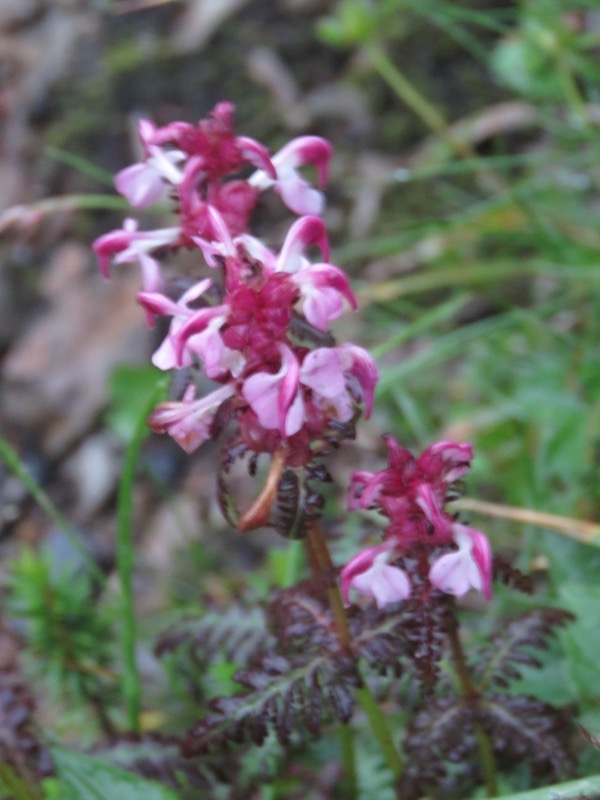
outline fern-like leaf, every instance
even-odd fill
[[[475,702],[458,697],[430,698],[413,719],[407,730],[404,742],[407,766],[399,787],[400,796],[406,800],[415,800],[425,795],[446,800],[468,796],[483,778],[479,773],[478,729],[484,731],[492,746],[498,765],[510,768],[522,760],[529,764],[534,781],[552,781],[559,780],[573,773],[574,763],[570,748],[570,726],[565,713],[532,697],[494,694]]]
[[[500,581],[505,585],[517,590],[525,594],[532,595],[534,588],[534,582],[533,577],[529,574],[524,573],[516,567],[507,559],[496,554],[493,559],[493,578]]]
[[[354,651],[365,659],[371,668],[382,674],[391,669],[398,677],[407,665],[411,666],[422,687],[429,690],[436,682],[451,619],[450,606],[444,601],[424,604],[418,599],[387,606],[380,610],[371,605],[350,618]]]
[[[453,797],[463,789],[466,794],[477,783],[478,773],[473,770],[470,757],[477,749],[473,726],[474,708],[463,702],[462,698],[451,696],[442,698],[430,698],[413,718],[406,732],[403,747],[406,757],[406,767],[399,785],[399,796],[407,800],[413,800],[429,794],[433,797]],[[475,773],[470,784],[465,784],[471,772]],[[453,769],[449,771],[448,764],[453,764]]]
[[[567,713],[530,696],[519,695],[491,694],[480,705],[481,722],[492,741],[499,760],[511,765],[523,759],[527,760],[531,767],[534,777],[552,781],[559,780],[574,772],[575,764],[570,745],[571,725]]]
[[[264,611],[259,607],[249,608],[233,603],[227,610],[203,612],[201,616],[186,615],[161,634],[155,645],[155,653],[159,658],[179,650],[186,650],[196,667],[203,667],[216,660],[242,663],[249,655],[260,647],[266,646],[271,638],[266,626]]]
[[[282,651],[286,653],[305,653],[332,647],[337,651],[338,643],[337,631],[326,597],[327,583],[323,579],[312,578],[290,589],[279,592],[269,604],[267,611],[268,624]]]
[[[505,624],[502,632],[495,636],[482,652],[473,670],[473,675],[480,690],[485,690],[488,686],[505,687],[510,681],[521,677],[521,667],[540,667],[539,658],[534,651],[547,649],[551,638],[556,635],[557,630],[575,618],[568,612],[560,609],[540,608],[526,613],[520,617]]]
[[[359,684],[353,658],[338,652],[335,658],[329,649],[323,653],[288,659],[281,655],[266,654],[235,675],[235,680],[247,689],[240,695],[219,698],[211,702],[212,712],[190,730],[184,743],[183,752],[188,756],[201,754],[230,743],[249,740],[255,744],[262,744],[270,729],[274,730],[279,741],[284,745],[289,744],[293,731],[305,731],[313,736],[318,734],[324,721],[333,716],[346,723],[351,717],[354,706],[354,690]]]
[[[324,723],[334,718],[347,723],[354,710],[356,688],[361,685],[356,666],[360,658],[380,674],[390,670],[400,676],[405,662],[414,664],[416,674],[428,688],[435,682],[451,615],[451,606],[442,597],[425,604],[419,598],[379,610],[369,605],[363,609],[354,608],[349,618],[351,652],[345,651],[340,644],[336,623],[328,603],[325,582],[313,579],[277,594],[266,609],[266,619],[273,638],[250,654],[247,665],[233,677],[243,690],[237,695],[217,698],[210,703],[210,713],[189,731],[184,744],[184,753],[192,755],[218,750],[233,741],[261,744],[272,729],[283,746],[289,743],[293,734],[318,736]],[[161,640],[159,652],[179,640],[177,636]],[[191,640],[199,643],[204,640],[195,634]]]

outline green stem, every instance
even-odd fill
[[[470,673],[464,654],[458,631],[458,625],[454,624],[449,632],[449,639],[453,658],[462,694],[466,702],[477,705],[479,700],[479,695],[472,683]],[[481,763],[481,768],[488,798],[496,797],[497,792],[497,770],[492,745],[481,723],[475,723],[475,732]]]
[[[367,48],[373,66],[396,94],[449,149],[453,153],[461,159],[472,159],[477,155],[469,141],[464,141],[453,134],[447,121],[434,105],[430,103],[393,63],[379,45],[371,43]],[[508,188],[502,177],[496,174],[487,164],[483,164],[479,171],[480,178],[492,192],[505,192]]]
[[[311,566],[315,574],[329,577],[331,581],[328,587],[328,596],[331,608],[336,624],[337,632],[341,646],[349,655],[353,656],[350,631],[345,608],[335,576],[335,570],[323,532],[317,524],[310,528],[307,536],[304,540]],[[397,779],[403,771],[403,763],[393,741],[386,719],[374,698],[368,685],[364,681],[357,691],[357,697],[390,770]],[[357,673],[360,670],[356,664]]]
[[[455,135],[443,116],[418,90],[394,64],[378,44],[370,43],[367,48],[373,66],[396,94],[455,155],[462,159],[470,159],[475,157],[476,153],[469,141],[464,141]],[[495,170],[484,164],[479,172],[480,180],[485,187],[493,192],[508,195],[513,203],[523,211],[536,231],[554,245],[561,258],[566,258],[560,237],[551,225],[545,221],[535,206],[531,205],[517,188],[512,188]],[[573,98],[573,91],[577,91],[576,85],[572,80],[571,72],[563,70],[563,82],[567,82],[566,88],[570,94],[572,104],[577,105],[577,97]]]
[[[595,798],[600,794],[600,775],[595,775],[589,777],[528,791],[507,795],[502,795],[502,800],[578,800],[583,797]]]
[[[152,393],[138,420],[129,443],[126,448],[118,494],[117,523],[117,565],[121,591],[122,642],[123,671],[122,688],[126,710],[128,727],[131,732],[139,733],[140,723],[141,684],[136,661],[136,623],[133,590],[134,547],[132,526],[133,514],[133,488],[140,449],[147,432],[147,417],[165,392],[165,383],[162,379]]]
[[[356,760],[354,731],[350,725],[344,724],[340,726],[339,733],[343,768],[345,783],[343,797],[347,800],[357,800],[358,796],[358,787],[356,771]]]
[[[385,717],[379,706],[375,700],[368,686],[365,684],[357,690],[357,698],[366,717],[372,732],[376,739],[389,768],[392,772],[395,778],[399,778],[403,771],[403,762],[395,746]]]
[[[0,791],[5,790],[11,792],[10,796],[12,800],[40,800],[41,796],[41,791],[36,787],[32,786],[24,781],[15,771],[10,765],[3,761],[0,761]]]
[[[83,559],[90,574],[98,581],[99,585],[103,585],[105,581],[105,576],[82,542],[77,532],[55,506],[40,485],[26,469],[23,465],[17,453],[5,439],[0,436],[0,458],[11,472],[21,481],[34,500],[58,528],[65,533],[73,547]]]
[[[557,72],[568,105],[573,115],[583,130],[589,127],[589,122],[585,99],[581,95],[570,66],[565,58],[559,56],[557,60]]]
[[[370,43],[367,48],[373,67],[396,94],[449,149],[453,153],[461,159],[473,159],[477,154],[469,141],[464,141],[453,133],[444,116],[419,91],[393,63],[381,47],[374,43]],[[556,238],[553,230],[547,226],[534,209],[508,185],[501,175],[484,163],[479,171],[480,178],[485,187],[496,193],[507,193],[513,202],[525,212],[538,231],[542,232],[549,237]]]
[[[370,43],[367,48],[372,64],[377,71],[395,93],[424,123],[427,127],[438,135],[450,148],[454,152],[461,156],[468,156],[472,155],[469,148],[462,143],[457,141],[449,134],[447,122],[442,115],[418,90],[392,62],[381,48],[374,43]]]
[[[289,543],[286,555],[285,569],[285,573],[283,577],[283,588],[288,588],[294,585],[298,582],[300,576],[303,560],[303,549],[301,541],[291,540]]]

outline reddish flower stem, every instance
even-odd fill
[[[267,479],[264,486],[259,495],[251,506],[244,514],[237,525],[240,532],[247,532],[267,524],[272,506],[274,501],[285,463],[286,455],[284,447],[280,446],[273,455]]]
[[[351,652],[351,640],[347,617],[335,575],[335,569],[321,528],[317,525],[313,525],[309,529],[305,540],[308,558],[311,568],[316,575],[324,577],[327,581],[327,592],[330,605],[335,621],[338,635],[342,649]]]

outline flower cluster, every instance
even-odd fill
[[[262,494],[237,526],[243,531],[268,520],[284,469],[304,470],[307,481],[316,476],[314,459],[349,433],[361,407],[369,416],[378,373],[370,354],[352,343],[336,344],[328,331],[331,323],[356,302],[345,273],[330,262],[329,243],[321,215],[331,153],[330,144],[316,136],[295,138],[274,156],[256,140],[234,134],[232,104],[222,103],[196,125],[178,122],[160,128],[148,121],[139,122],[139,135],[145,158],[116,174],[115,186],[137,209],[170,198],[176,208],[176,225],[155,230],[139,231],[137,220],[127,219],[122,228],[103,235],[93,244],[103,273],[108,278],[111,263],[139,263],[143,286],[137,297],[151,327],[158,316],[169,318],[167,334],[151,359],[160,370],[186,370],[187,381],[178,399],[160,404],[149,417],[153,430],[169,434],[190,453],[235,419],[238,429],[232,452],[240,442],[244,451],[272,454],[270,477]],[[473,455],[470,445],[447,442],[436,443],[417,458],[388,436],[389,466],[379,473],[356,472],[350,490],[350,509],[378,508],[389,520],[382,544],[363,550],[342,569],[342,592],[347,602],[351,589],[375,598],[379,606],[408,597],[414,590],[416,571],[407,567],[407,560],[417,559],[428,586],[459,596],[474,587],[490,597],[490,548],[485,535],[455,521],[444,508],[451,486],[467,472]],[[250,232],[251,218],[262,192],[273,188],[296,217],[277,251]],[[183,287],[163,279],[163,262],[183,247],[193,252],[203,273]],[[304,513],[312,520],[322,498],[308,486]],[[200,369],[216,386],[200,397],[194,374]],[[312,187],[298,171],[306,164],[316,169],[319,188]],[[229,468],[224,456],[220,476]]]
[[[297,138],[272,157],[260,143],[233,133],[233,105],[222,102],[198,125],[178,122],[159,128],[144,120],[138,128],[145,159],[117,173],[115,185],[134,207],[142,208],[167,197],[175,202],[178,217],[176,226],[141,232],[135,220],[126,219],[123,228],[101,236],[94,245],[102,272],[108,277],[111,262],[140,264],[144,287],[137,297],[151,326],[158,315],[171,318],[167,336],[153,356],[153,363],[163,371],[198,366],[219,386],[207,395],[198,398],[196,384],[191,381],[179,399],[159,405],[149,420],[154,430],[168,433],[189,453],[212,436],[214,422],[223,407],[228,419],[236,417],[243,442],[251,451],[272,453],[285,443],[288,465],[299,466],[311,460],[314,443],[324,437],[331,424],[350,422],[361,404],[369,415],[378,372],[368,352],[352,344],[320,346],[330,325],[347,307],[357,307],[345,273],[329,261],[329,244],[321,216],[323,196],[302,177],[298,169],[307,163],[316,168],[320,187],[326,183],[332,147],[315,135]],[[262,192],[273,187],[297,217],[277,253],[249,231],[250,218]],[[162,276],[160,260],[182,247],[197,252],[199,265],[211,271],[174,299]],[[314,263],[306,251],[312,247],[321,257]],[[247,178],[239,174],[254,169]]]
[[[361,550],[343,569],[341,575],[342,593],[347,603],[351,589],[374,598],[380,607],[388,603],[408,598],[413,590],[407,571],[393,562],[403,558],[418,556],[425,564],[430,585],[446,593],[461,596],[471,588],[481,591],[489,599],[491,595],[491,550],[486,535],[458,522],[444,508],[454,483],[467,473],[473,456],[471,445],[445,441],[434,444],[416,458],[391,436],[385,436],[388,452],[388,468],[376,473],[358,472],[353,475],[349,495],[349,510],[375,508],[389,519],[382,544]]]

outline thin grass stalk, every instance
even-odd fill
[[[27,470],[22,463],[17,452],[11,446],[6,439],[0,436],[0,459],[25,487],[33,499],[42,509],[57,528],[64,532],[72,546],[84,562],[89,573],[100,585],[104,585],[106,577],[86,548],[77,532],[64,516],[59,511],[37,481]]]
[[[391,61],[381,47],[372,42],[368,45],[367,50],[373,65],[379,74],[396,94],[423,122],[426,126],[436,134],[460,157],[469,157],[473,155],[471,148],[463,142],[457,140],[451,135],[447,121],[434,105],[427,100],[422,94]]]
[[[46,218],[54,214],[85,210],[110,210],[125,211],[129,209],[126,200],[120,196],[96,194],[73,194],[62,196],[55,196],[27,205],[12,206],[0,215],[0,235],[15,229],[33,227]]]
[[[470,159],[477,155],[471,144],[455,137],[448,123],[444,117],[437,109],[394,64],[380,46],[372,42],[367,48],[373,66],[390,87],[403,102],[423,121],[425,125],[443,141],[455,155],[462,159]],[[489,190],[502,193],[507,191],[507,186],[502,177],[496,175],[488,166],[484,165],[478,174]]]
[[[374,67],[395,93],[450,149],[460,159],[471,159],[477,155],[470,142],[465,142],[455,136],[442,114],[419,91],[395,65],[379,45],[371,43],[367,49]],[[518,188],[512,189],[502,176],[485,164],[478,173],[483,185],[494,193],[507,194],[513,203],[519,207],[527,217],[530,223],[537,232],[553,244],[560,257],[566,257],[561,240],[553,226],[544,220],[534,205],[530,203]]]
[[[600,523],[565,517],[532,509],[505,505],[471,498],[462,498],[452,503],[452,511],[466,511],[490,517],[500,518],[551,530],[582,543],[600,547]]]
[[[133,587],[134,550],[132,523],[133,519],[133,488],[141,445],[148,432],[147,418],[165,392],[165,383],[162,379],[151,394],[136,424],[131,438],[126,448],[118,494],[117,523],[117,567],[121,591],[122,647],[123,670],[122,691],[126,709],[126,717],[129,730],[136,733],[140,731],[141,684],[136,655],[137,637]]]

